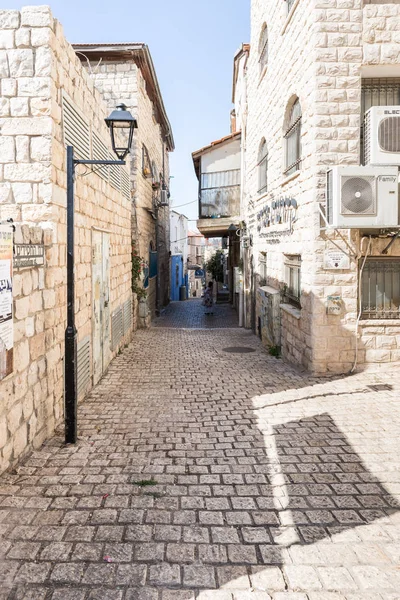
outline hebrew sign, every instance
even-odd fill
[[[14,268],[18,268],[35,267],[44,265],[44,245],[38,244],[15,244],[14,249]]]
[[[12,303],[12,275],[13,253],[13,231],[11,225],[0,225],[0,381],[13,372],[13,326]]]

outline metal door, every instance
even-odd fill
[[[94,385],[98,382],[109,363],[110,359],[110,313],[109,300],[110,278],[110,259],[109,261],[110,248],[109,233],[96,230],[92,230],[92,307],[93,329],[93,371]]]

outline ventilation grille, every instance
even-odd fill
[[[65,96],[63,96],[62,104],[63,114],[63,123],[64,141],[65,145],[69,145],[74,147],[75,154],[82,159],[90,156],[90,132],[89,125],[69,99]]]
[[[121,172],[121,191],[124,196],[128,199],[132,198],[131,197],[131,185],[130,178],[128,172],[124,169],[122,167]]]
[[[385,152],[396,153],[400,153],[400,117],[396,116],[392,116],[383,119],[380,121],[378,129],[378,141],[380,149]]]
[[[364,138],[363,142],[364,150],[364,164],[370,164],[371,134],[371,118],[369,110],[365,115],[364,126]]]
[[[91,381],[90,366],[90,340],[89,336],[78,342],[77,348],[77,386],[78,398],[81,398],[83,396],[90,386]]]
[[[123,309],[122,305],[116,309],[112,314],[111,320],[112,330],[112,350],[115,350],[118,346],[122,338],[123,334]]]
[[[358,215],[362,214],[367,215],[376,215],[376,200],[375,177],[371,176],[360,177],[354,176],[348,176],[346,177],[341,177],[341,214],[346,215]]]
[[[63,122],[64,144],[73,146],[75,155],[80,159],[107,160],[116,160],[116,156],[110,153],[107,146],[96,132],[90,131],[89,125],[70,99],[65,95],[63,95],[62,105],[63,111]],[[95,172],[117,190],[121,192],[127,199],[131,199],[131,186],[129,173],[126,169],[118,165],[112,166],[94,166]],[[89,150],[92,146],[92,152]]]
[[[109,160],[109,155],[107,147],[96,133],[93,132],[92,137],[92,156],[94,160]],[[108,182],[109,176],[109,168],[106,166],[102,166],[99,168],[98,166],[96,171],[100,177],[101,177]]]
[[[132,306],[131,299],[128,299],[123,305],[123,334],[125,335],[131,330],[132,324]]]
[[[333,172],[328,170],[327,175],[327,184],[326,207],[326,212],[327,222],[332,225],[333,221]]]

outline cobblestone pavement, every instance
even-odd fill
[[[230,305],[222,304],[214,304],[213,309],[213,315],[205,315],[205,310],[201,303],[201,299],[190,299],[184,302],[171,302],[165,310],[162,316],[155,320],[154,325],[156,327],[191,328],[200,329],[229,328],[238,326],[238,317],[237,313]]]
[[[188,329],[156,328],[135,333],[134,342],[112,363],[106,376],[79,409],[80,439],[78,445],[66,447],[56,436],[15,471],[0,478],[1,600],[250,600],[398,600],[400,596],[400,522],[399,501],[400,377],[395,372],[371,374],[326,380],[304,375],[263,351],[256,336],[240,329]],[[224,352],[227,347],[247,347],[255,352],[241,353]]]

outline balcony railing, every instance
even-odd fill
[[[202,174],[199,203],[199,211],[200,219],[205,218],[221,218],[239,215],[240,209],[240,169],[229,170]]]

